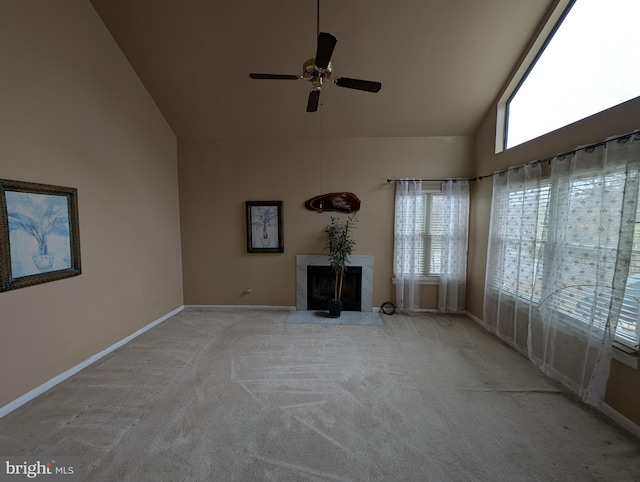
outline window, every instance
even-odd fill
[[[602,273],[602,266],[607,264],[607,259],[615,256],[616,246],[607,244],[607,239],[598,238],[599,225],[593,223],[592,211],[600,209],[597,193],[624,190],[624,172],[613,171],[604,175],[586,174],[578,179],[567,180],[557,179],[552,185],[547,179],[527,187],[506,188],[496,193],[494,213],[497,217],[498,241],[504,248],[498,269],[499,277],[491,279],[493,288],[536,306],[548,302],[572,325],[577,326],[593,317],[599,326],[605,326],[611,295],[610,289],[594,288],[596,273],[611,279],[614,275],[612,265],[610,272]],[[640,203],[638,203],[631,259],[624,297],[616,331],[617,341],[633,349],[638,350],[638,326],[640,314]],[[545,258],[551,251],[564,262],[558,278],[563,288],[545,298],[541,298]],[[548,211],[561,204],[571,215],[564,221],[571,233],[570,237],[558,239],[551,244],[553,226],[547,225]],[[608,286],[605,279],[601,286]]]
[[[443,198],[440,191],[426,190],[419,197],[416,203],[416,208],[420,214],[418,224],[415,228],[421,240],[414,256],[405,258],[405,263],[409,263],[412,258],[419,277],[425,279],[438,277],[441,270],[441,265],[444,219],[444,213]],[[412,243],[412,237],[414,232],[414,226],[406,225],[400,234],[400,242],[406,245],[405,250],[409,250],[408,246]],[[400,257],[396,256],[396,263],[395,272],[399,272]],[[414,271],[408,266],[404,266],[403,272],[409,273]],[[414,202],[407,198],[406,203]]]
[[[554,184],[553,203],[565,206],[569,217],[563,221],[571,235],[557,240],[549,248],[555,250],[557,257],[563,260],[563,268],[558,278],[564,288],[550,296],[548,301],[557,310],[579,320],[593,318],[601,327],[606,323],[612,294],[610,287],[611,282],[614,278],[615,265],[610,261],[616,258],[617,245],[605,236],[599,236],[598,232],[602,227],[593,221],[594,217],[593,212],[606,208],[605,204],[609,197],[604,197],[600,204],[600,194],[610,192],[614,197],[625,188],[625,172],[612,172],[605,175],[588,174],[581,178],[569,181],[560,179]],[[597,277],[601,282],[596,282]]]
[[[639,338],[639,333],[638,326],[640,323],[640,201],[636,213],[633,240],[633,247],[624,297],[616,334],[621,343],[638,350]]]
[[[504,246],[504,256],[500,261],[503,265],[499,271],[502,275],[497,281],[497,288],[529,301],[540,303],[541,283],[539,277],[543,268],[541,255],[544,244],[544,225],[545,215],[549,201],[550,189],[549,183],[541,183],[510,191],[506,189],[499,193],[497,201],[499,219],[500,241]]]
[[[423,250],[420,263],[419,273],[424,277],[439,276],[441,272],[444,226],[444,213],[443,198],[440,192],[425,192],[423,195],[425,199],[425,218],[423,240]]]
[[[640,0],[572,0],[562,13],[548,36],[527,70],[513,90],[507,92],[506,113],[498,122],[504,122],[504,143],[498,150],[507,149],[595,114],[640,95],[640,62],[636,61],[637,47],[640,43],[640,30],[637,26],[637,20],[640,16]]]

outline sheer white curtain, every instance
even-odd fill
[[[541,164],[535,164],[509,170],[493,176],[493,190],[491,210],[485,286],[484,312],[483,316],[485,326],[499,337],[523,353],[527,352],[528,321],[532,303],[540,299],[540,288],[537,279],[537,264],[548,197],[548,185],[541,180]]]
[[[396,182],[395,203],[394,255],[394,273],[396,289],[396,303],[399,310],[411,313],[419,308],[420,258],[423,252],[422,244],[423,240],[422,232],[424,223],[425,209],[422,193],[422,183],[418,180],[402,180]]]
[[[467,269],[468,234],[469,212],[469,183],[465,180],[449,180],[442,183],[443,224],[442,247],[442,256],[438,300],[438,307],[440,311],[457,312],[464,310],[465,304],[465,293]]]
[[[624,295],[631,257],[638,188],[639,150],[640,142],[628,140],[624,142],[614,142],[553,161],[551,171],[552,187],[545,252],[541,299],[536,316],[532,318],[529,328],[528,352],[531,359],[547,374],[560,380],[573,389],[588,403],[598,405],[604,397],[612,352],[612,345]],[[579,319],[577,323],[567,325],[567,317]]]
[[[494,177],[486,282],[484,323],[503,339],[522,351],[546,374],[564,383],[589,403],[597,406],[603,400],[612,352],[612,344],[627,281],[633,239],[640,161],[640,140],[626,138],[623,142],[611,141],[602,146],[551,161],[551,175],[542,177],[540,164],[522,167]]]

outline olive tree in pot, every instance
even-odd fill
[[[352,236],[352,231],[354,230],[357,219],[355,213],[343,218],[331,217],[331,223],[325,228],[326,240],[325,248],[329,253],[329,263],[336,275],[335,286],[334,299],[328,301],[329,316],[339,318],[342,310],[342,302],[341,297],[345,271],[347,270],[347,265],[356,243]]]

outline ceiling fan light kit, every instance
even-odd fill
[[[312,83],[313,87],[309,95],[306,112],[317,112],[321,89],[324,83],[328,82],[341,87],[375,93],[379,91],[382,86],[380,82],[365,80],[343,77],[333,77],[333,67],[330,60],[337,41],[336,37],[326,32],[318,32],[316,56],[303,63],[303,75],[279,74],[249,73],[250,78],[261,80],[306,80]]]

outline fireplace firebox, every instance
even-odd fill
[[[296,310],[300,311],[313,309],[308,307],[308,279],[307,268],[310,266],[319,266],[330,267],[328,255],[296,255]],[[352,268],[361,267],[361,290],[359,295],[361,299],[361,311],[366,312],[372,312],[373,272],[373,257],[368,255],[351,255],[347,264],[347,268],[350,272]],[[333,298],[333,287],[331,287],[329,297]],[[323,306],[320,310],[326,310],[327,306]]]
[[[307,310],[326,310],[328,300],[333,299],[335,292],[335,273],[330,266],[317,266],[309,265],[307,268]],[[362,307],[362,267],[356,266],[349,266],[345,272],[342,290],[343,311],[361,311]]]

